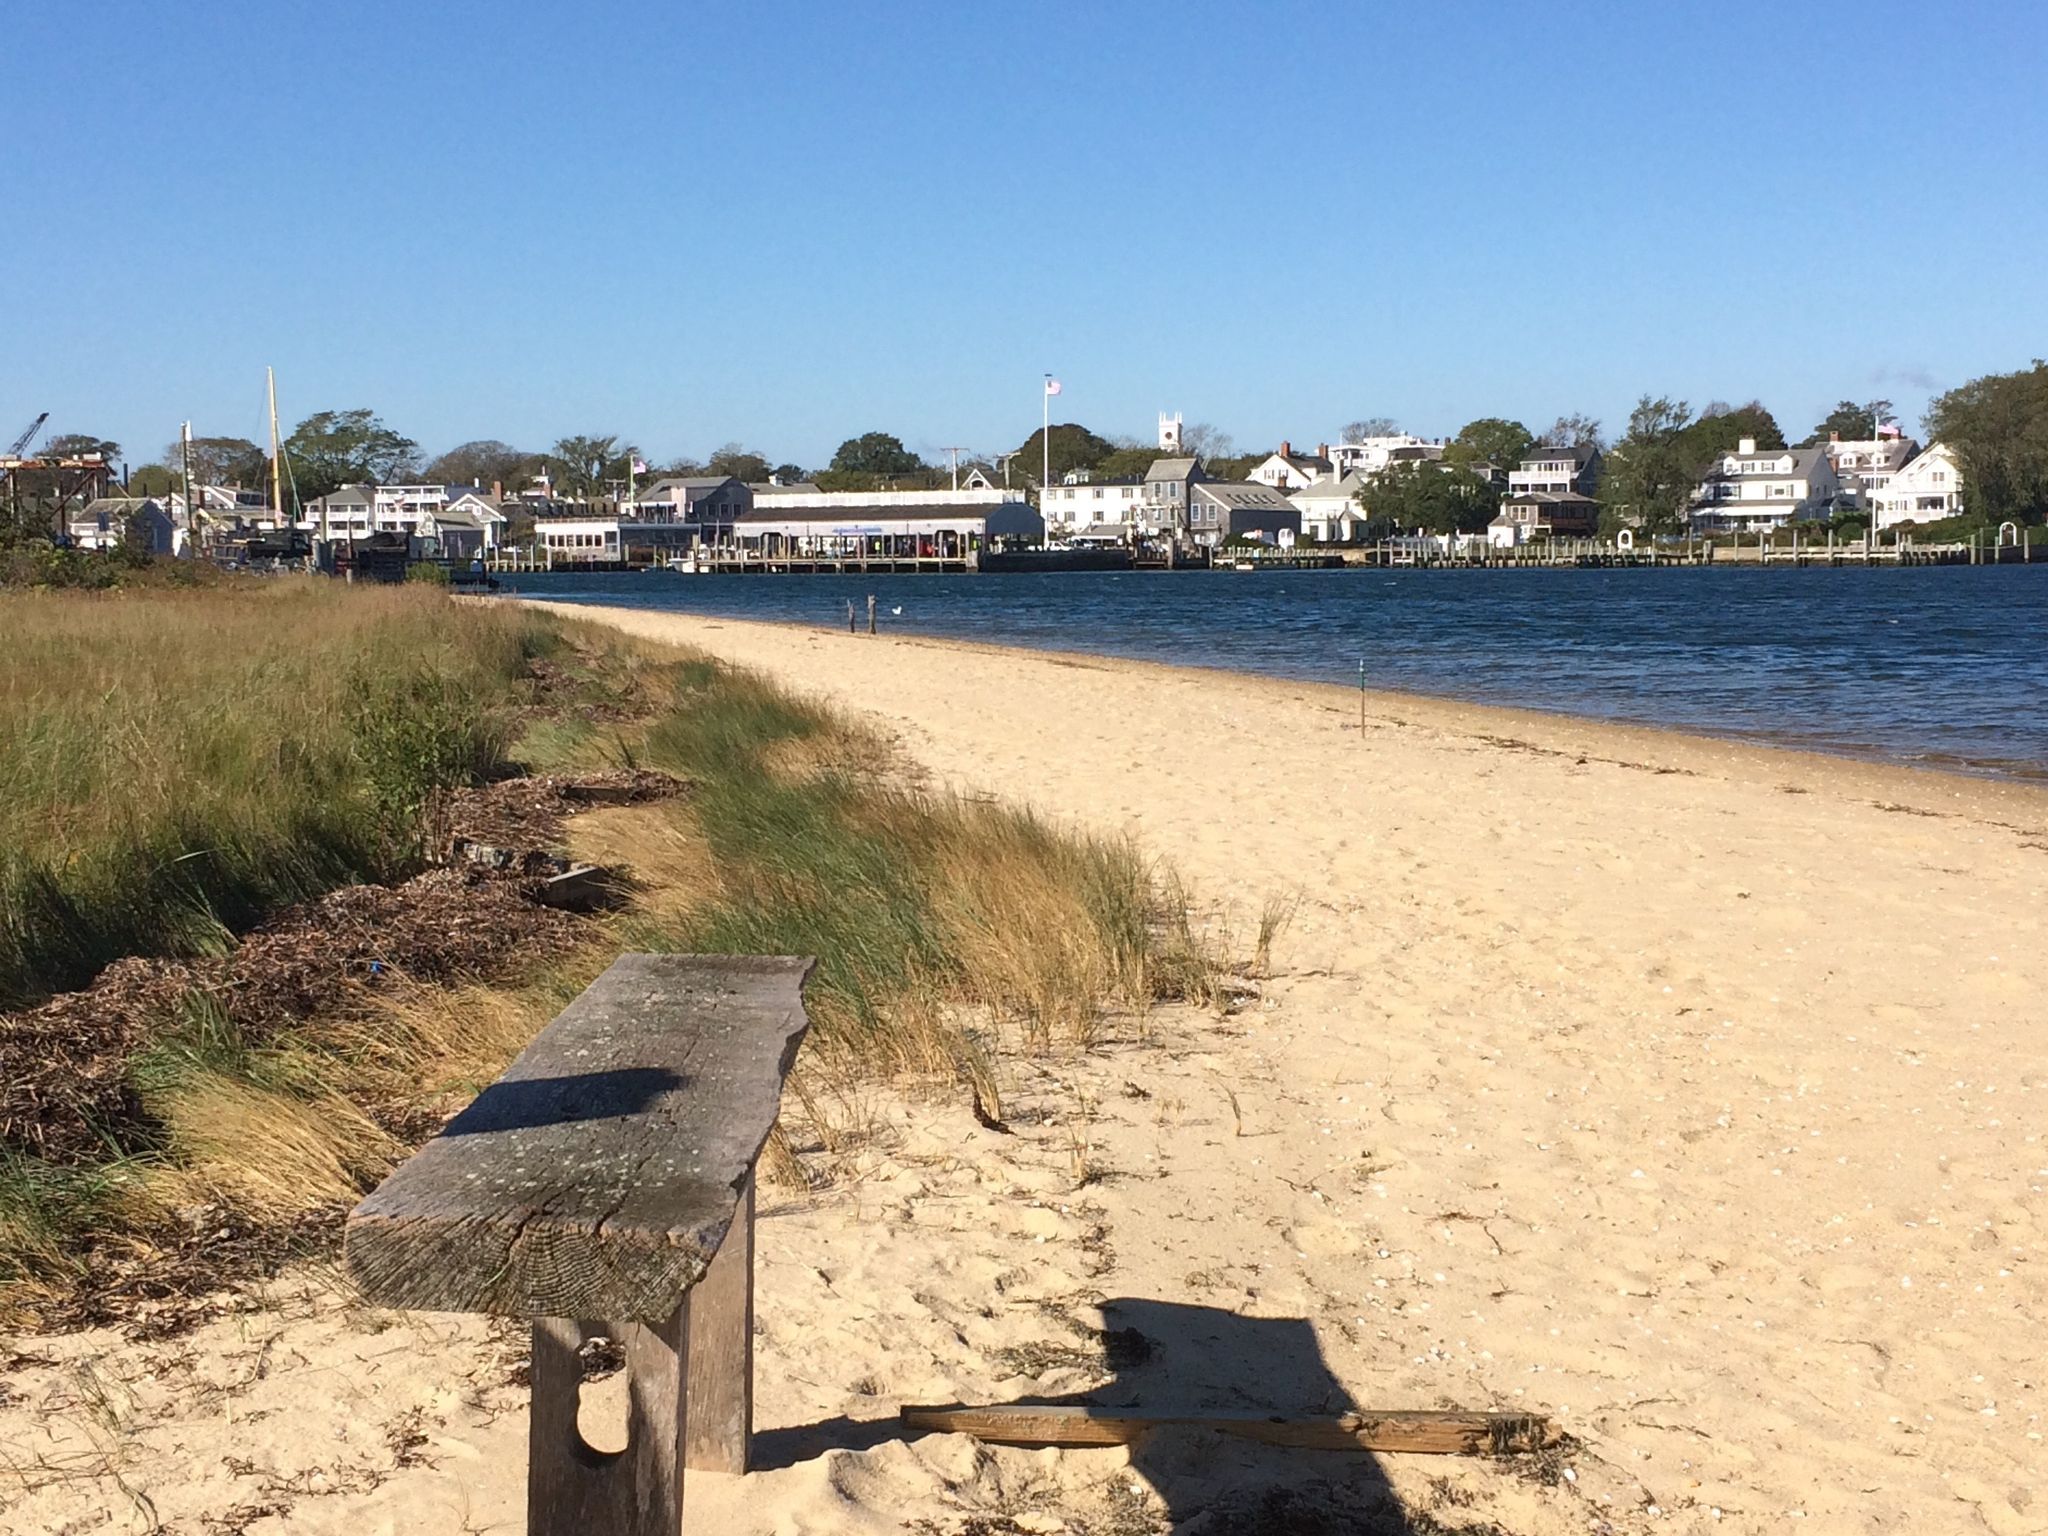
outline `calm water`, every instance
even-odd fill
[[[2048,569],[2012,567],[1882,570],[1363,571],[860,577],[710,577],[667,574],[518,576],[523,595],[839,627],[874,592],[886,629],[1025,646],[1066,649],[1355,685],[1361,658],[1374,686],[1697,730],[2007,776],[2048,777]]]

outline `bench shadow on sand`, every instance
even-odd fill
[[[1373,1454],[1274,1447],[1206,1430],[1168,1427],[1152,1431],[1130,1447],[1129,1475],[1105,1455],[1102,1500],[1130,1517],[1103,1528],[1133,1535],[1158,1530],[1159,1504],[1172,1528],[1216,1536],[1453,1536],[1460,1522],[1402,1508]],[[1219,1308],[1141,1298],[1116,1298],[1103,1302],[1102,1342],[1113,1379],[1084,1393],[1013,1398],[1017,1404],[1081,1404],[1161,1415],[1264,1412],[1280,1415],[1338,1415],[1359,1407],[1326,1363],[1307,1319],[1246,1317]],[[839,1417],[809,1425],[757,1432],[753,1461],[757,1471],[792,1466],[835,1450],[860,1451],[919,1436],[892,1417],[874,1420]],[[1123,1494],[1133,1476],[1153,1495],[1149,1515]],[[963,1513],[963,1529],[999,1531],[1022,1528]]]

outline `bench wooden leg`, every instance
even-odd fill
[[[690,1364],[690,1304],[687,1300],[667,1322],[655,1326],[540,1319],[533,1326],[527,1530],[530,1536],[587,1536],[598,1531],[618,1536],[679,1536],[683,1510],[683,1448],[689,1420],[685,1397]],[[595,1451],[582,1439],[577,1420],[582,1374],[579,1346],[595,1336],[613,1339],[624,1349],[629,1399],[626,1449],[611,1453]]]
[[[755,1180],[750,1172],[725,1240],[703,1278],[691,1293],[688,1362],[689,1410],[685,1460],[688,1469],[743,1474],[748,1470],[752,1420],[753,1256]]]

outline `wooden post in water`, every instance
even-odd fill
[[[853,602],[849,599],[846,604],[847,608],[849,633],[857,633],[856,614]]]
[[[868,632],[871,636],[877,633],[876,624],[876,598],[874,594],[869,594],[866,599],[867,607]]]

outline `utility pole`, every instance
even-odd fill
[[[950,454],[951,464],[951,474],[952,490],[957,492],[959,488],[958,463],[958,455],[963,451],[968,451],[964,446],[946,446],[939,449]]]
[[[191,464],[192,429],[189,420],[181,423],[181,467],[187,518],[187,552],[195,556],[198,537],[198,517],[193,495]]]

